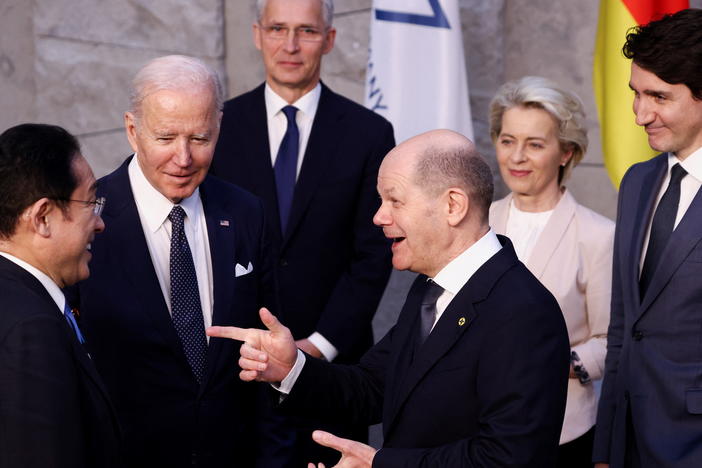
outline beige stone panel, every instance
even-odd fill
[[[372,0],[337,0],[334,2],[335,16],[337,16],[349,13],[354,13],[360,10],[370,10],[372,7]],[[336,22],[336,18],[334,21]]]
[[[37,120],[34,103],[36,90],[34,79],[34,39],[32,31],[32,14],[33,2],[26,0],[3,0],[0,4],[0,110],[0,133],[9,127],[20,123]]]
[[[125,131],[121,128],[109,131],[92,134],[78,135],[81,146],[82,154],[89,162],[97,178],[101,177],[115,170],[132,152],[131,148],[126,137]]]
[[[579,203],[590,208],[599,213],[613,220],[616,218],[617,200],[617,194],[608,177],[604,167],[596,165],[592,166],[589,165],[576,167],[571,178],[566,185]]]
[[[234,97],[255,87],[264,81],[265,75],[260,53],[254,46],[252,32],[252,26],[255,21],[255,1],[226,0],[225,5],[225,54],[226,70],[228,78],[228,97]]]
[[[566,88],[578,94],[583,101],[587,118],[587,128],[592,129],[598,126],[597,116],[592,87],[592,63],[598,16],[598,2],[585,2],[578,0],[565,0],[557,2],[545,0],[506,0],[505,22],[507,26],[505,40],[505,56],[506,78],[512,79],[527,75],[540,75],[554,80]],[[602,163],[601,145],[599,140],[591,139],[591,147],[586,156],[586,161],[592,163]]]
[[[370,10],[366,9],[343,15],[337,16],[334,23],[337,30],[336,40],[334,49],[323,58],[322,79],[335,91],[363,105],[365,97],[365,77],[368,59],[368,53],[370,22]]]
[[[134,75],[147,61],[160,55],[158,51],[142,49],[134,49],[104,44],[71,41],[44,37],[37,40],[36,76],[37,90],[37,106],[41,120],[65,126],[69,131],[77,134],[92,133],[121,128],[123,124],[123,115],[128,107],[128,88]],[[209,58],[206,62],[223,74],[223,63],[219,60]]]
[[[218,57],[223,56],[223,0],[179,0],[159,1],[137,0],[35,0],[35,30],[38,35],[83,41],[106,43],[139,49],[152,49],[162,55],[177,53],[197,56]]]

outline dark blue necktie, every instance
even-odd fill
[[[427,287],[422,301],[420,310],[421,326],[419,340],[420,345],[424,343],[429,335],[434,324],[437,310],[436,303],[439,297],[444,291],[444,289],[432,280],[428,278],[427,283]]]
[[[73,312],[69,306],[67,301],[64,307],[64,315],[69,325],[74,332],[78,340],[82,344],[86,343],[85,342],[84,338],[79,328],[77,323]]]
[[[292,203],[293,196],[296,179],[298,154],[299,150],[299,132],[296,122],[296,113],[298,109],[289,105],[283,108],[282,111],[285,115],[288,123],[286,132],[281,142],[274,167],[281,227],[282,232],[285,233]]]
[[[197,278],[190,248],[184,230],[184,224],[185,212],[181,206],[175,205],[168,217],[172,224],[170,255],[170,275],[172,320],[183,347],[187,360],[198,382],[202,381],[205,367],[207,346]]]
[[[649,242],[640,279],[640,299],[643,299],[646,291],[664,250],[673,231],[675,221],[677,214],[680,196],[680,185],[682,178],[688,173],[679,164],[675,164],[671,169],[671,176],[668,186],[657,207],[652,221]]]

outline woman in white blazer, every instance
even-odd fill
[[[577,96],[540,77],[525,77],[503,85],[490,104],[490,132],[495,146],[500,172],[511,193],[490,206],[490,224],[497,233],[507,235],[512,241],[520,259],[557,299],[567,324],[571,347],[571,368],[565,417],[560,441],[558,467],[592,467],[591,458],[598,399],[592,382],[602,378],[606,348],[606,335],[609,322],[614,222],[578,204],[564,185],[571,172],[584,156],[588,143],[581,101]]]

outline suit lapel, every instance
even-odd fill
[[[643,246],[649,222],[653,214],[653,208],[662,183],[666,175],[668,167],[667,161],[668,155],[666,153],[658,156],[655,162],[641,178],[641,185],[629,191],[637,194],[637,199],[635,203],[635,215],[631,234],[629,238],[633,240],[629,247],[629,253],[624,261],[629,262],[627,267],[629,274],[625,275],[631,279],[629,286],[631,292],[630,297],[631,304],[640,304],[639,276],[641,259],[645,254]],[[638,317],[644,308],[636,308]]]
[[[226,200],[218,199],[209,180],[205,179],[200,187],[200,191],[207,228],[212,266],[213,296],[213,314],[212,325],[231,323],[232,306],[235,275],[232,266],[236,257],[235,246],[236,222],[225,209]],[[201,391],[217,367],[217,363],[223,340],[210,340],[207,353],[207,368]]]
[[[189,368],[180,340],[174,327],[151,259],[129,180],[127,168],[131,157],[116,171],[114,183],[108,186],[105,195],[110,201],[104,213],[105,223],[109,227],[107,232],[115,238],[110,247],[114,250],[113,256],[120,259],[118,268],[122,268],[121,276],[131,283],[134,293],[131,300],[142,303],[137,309],[149,317],[154,327],[176,355]]]
[[[702,201],[702,190],[698,190],[685,214],[673,232],[662,254],[660,262],[654,274],[641,304],[640,313],[643,314],[670,280],[676,270],[702,238]]]
[[[478,317],[474,304],[482,301],[488,295],[494,284],[505,271],[516,263],[517,259],[510,241],[505,236],[498,236],[504,247],[477,270],[453,299],[436,324],[426,341],[420,349],[402,379],[395,383],[393,390],[396,394],[392,411],[387,419],[383,420],[386,434],[390,431],[396,418],[410,394],[432,368],[455,344]],[[419,307],[420,299],[413,305],[415,318],[419,313]],[[416,330],[418,320],[415,320],[410,335]],[[408,349],[403,349],[406,354]]]
[[[319,103],[308,142],[300,172],[295,188],[288,227],[283,240],[283,250],[299,224],[319,184],[323,180],[327,168],[332,160],[331,156],[336,153],[336,148],[339,143],[339,135],[344,125],[340,122],[344,115],[334,104],[335,95],[323,84]]]
[[[575,215],[577,205],[571,194],[566,190],[554,209],[547,223],[533,248],[532,253],[526,264],[531,272],[538,278],[541,279],[545,269],[557,249]]]

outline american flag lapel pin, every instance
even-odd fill
[[[220,220],[219,222],[220,226],[229,227],[230,225],[230,224],[229,220]]]

